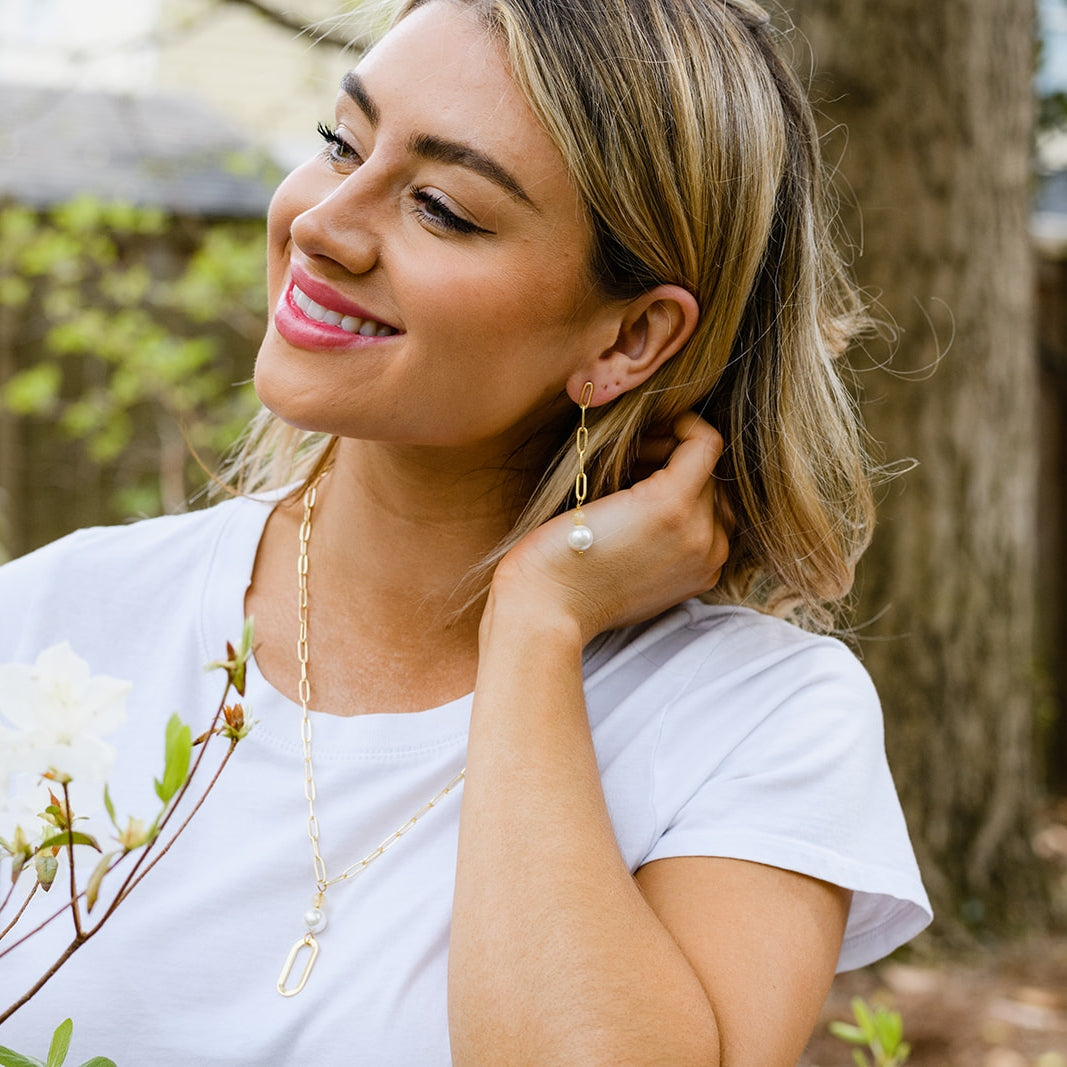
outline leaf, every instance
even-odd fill
[[[866,1037],[863,1031],[856,1026],[846,1023],[834,1021],[829,1024],[829,1029],[832,1035],[844,1041],[854,1044],[866,1044]]]
[[[871,1038],[875,1035],[876,1031],[873,1018],[870,1010],[865,1001],[861,997],[857,996],[850,1001],[850,1006],[857,1022],[867,1038]]]
[[[34,1058],[21,1055],[6,1047],[0,1046],[0,1067],[47,1067],[42,1061]]]
[[[103,878],[107,874],[112,860],[116,853],[112,852],[103,856],[94,870],[86,886],[87,911],[91,913],[97,901]]]
[[[112,824],[118,830],[118,825],[114,805],[109,793],[108,785],[105,782],[103,797],[105,808]]]
[[[191,729],[181,721],[177,714],[173,714],[169,720],[166,729],[164,772],[162,781],[156,779],[155,786],[157,795],[164,805],[168,803],[181,787],[188,774],[192,749]]]
[[[0,394],[0,402],[14,414],[43,416],[52,413],[58,404],[62,377],[61,369],[55,363],[42,362],[17,373],[7,380]]]
[[[101,852],[99,844],[92,836],[81,832],[65,830],[48,838],[39,844],[38,849],[57,848],[65,847],[69,844],[78,845],[87,845]]]
[[[56,1029],[53,1035],[45,1067],[61,1067],[68,1053],[73,1029],[72,1019],[66,1018]]]
[[[901,1041],[903,1034],[903,1027],[902,1018],[899,1012],[882,1010],[876,1014],[875,1020],[879,1038],[884,1049],[890,1053],[895,1052]]]
[[[106,1057],[96,1056],[84,1062],[80,1067],[117,1067],[114,1061]]]

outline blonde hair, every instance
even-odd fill
[[[855,407],[841,376],[839,356],[868,322],[833,245],[824,199],[817,131],[804,91],[778,51],[776,33],[762,9],[747,0],[454,0],[474,9],[506,51],[513,74],[561,154],[589,212],[593,233],[592,276],[608,298],[629,299],[662,283],[676,283],[695,295],[702,312],[693,336],[641,387],[590,413],[587,468],[591,499],[626,485],[641,433],[693,408],[719,430],[727,444],[716,474],[736,519],[729,559],[710,600],[747,604],[818,629],[833,625],[829,605],[847,596],[874,523],[869,468]],[[265,414],[255,424],[234,464],[243,488],[252,490],[310,476],[328,463],[331,442],[292,430]],[[471,580],[482,589],[498,559],[526,533],[567,508],[573,488],[573,453],[567,439],[557,452],[507,539],[477,569]],[[429,1],[405,0],[397,20]]]

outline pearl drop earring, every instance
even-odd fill
[[[578,464],[578,470],[575,481],[576,508],[573,513],[574,525],[567,538],[569,546],[580,555],[593,544],[594,538],[592,530],[585,525],[582,507],[587,495],[587,477],[585,471],[585,457],[588,441],[588,431],[586,425],[586,411],[593,397],[594,387],[593,382],[585,382],[579,399],[580,417],[580,424],[577,431],[576,440]]]

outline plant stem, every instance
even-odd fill
[[[19,908],[14,917],[0,932],[0,941],[4,938],[16,925],[35,894],[39,884],[35,879],[28,895]],[[3,903],[0,907],[1,911],[8,903],[18,882],[13,882],[11,888],[6,895]]]
[[[148,853],[160,840],[163,831],[187,792],[219,724],[232,681],[225,688],[204,742],[181,787],[168,806],[152,840],[147,843],[99,921],[88,929],[83,929],[80,919],[79,900],[83,894],[77,891],[74,865],[72,827],[68,826],[68,853],[70,865],[71,901],[0,953],[1,958],[58,917],[69,907],[74,918],[75,936],[53,965],[33,984],[27,992],[0,1014],[0,1024],[31,999],[57,972],[77,950],[98,932],[117,907],[166,854],[200,808],[213,788],[237,745],[237,740],[231,737],[228,749],[200,797],[167,842],[148,860]],[[34,886],[15,919],[3,932],[7,933],[13,927],[28,905],[39,883],[35,882]],[[64,801],[69,822],[70,814],[68,791],[64,783]],[[125,851],[108,871],[114,870],[130,853]],[[14,887],[5,897],[4,904],[9,900]]]
[[[187,826],[207,798],[236,747],[237,741],[231,739],[229,747],[204,791],[182,823],[146,866],[140,869],[150,848],[160,840],[159,836],[149,843],[100,920],[91,928],[84,930],[78,925],[75,937],[56,961],[26,993],[0,1015],[0,1024],[32,998],[73,954],[99,931],[118,906],[167,852]],[[16,947],[65,911],[69,905],[65,906],[0,953],[1,957]],[[199,756],[190,771],[185,784],[178,794],[170,811],[160,826],[160,832],[184,793],[200,762]],[[84,894],[74,893],[71,904],[78,916],[77,900]],[[223,708],[221,703],[211,729],[213,729]],[[115,861],[117,866],[125,856]]]
[[[67,829],[68,838],[66,847],[68,856],[70,891],[70,908],[77,938],[82,936],[82,928],[80,910],[78,903],[79,894],[77,888],[74,855],[73,830],[73,816],[69,799],[69,784],[65,781],[62,786],[64,799],[65,817],[68,824]]]
[[[32,929],[23,935],[16,941],[0,950],[0,959],[12,951],[39,931],[60,917],[68,910],[69,904],[65,903],[62,906]],[[109,871],[114,869],[128,857],[131,853],[123,853],[116,860]],[[79,898],[85,896],[84,892],[80,892]],[[31,893],[35,890],[39,883],[35,883],[34,889]],[[28,899],[22,910],[27,906]]]
[[[1,1024],[32,998],[73,954],[91,935],[77,937],[71,942],[55,962],[28,991],[1,1014],[0,1019]]]
[[[126,898],[129,894],[166,854],[199,810],[213,788],[237,745],[237,740],[231,740],[229,748],[223,757],[212,778],[192,809],[170,839],[134,879],[133,875],[137,872],[132,872],[123,885],[105,914],[92,932],[95,932],[122,900]]]
[[[169,821],[177,809],[189,788],[206,753],[209,744],[219,723],[232,682],[228,681],[207,732],[207,739],[200,749],[186,777],[185,781],[171,802],[153,837],[136,861],[116,895],[115,900],[103,917],[101,923],[111,914],[117,902],[125,897],[127,891]]]

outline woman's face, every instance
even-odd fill
[[[325,150],[289,176],[276,193],[269,212],[269,284],[274,312],[256,366],[256,386],[265,404],[293,425],[350,437],[439,446],[488,445],[508,452],[563,404],[562,389],[598,353],[611,347],[618,323],[587,277],[591,228],[561,158],[513,81],[499,51],[468,9],[445,0],[435,0],[402,20],[343,81]]]

